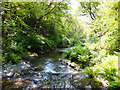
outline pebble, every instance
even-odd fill
[[[32,67],[30,65],[22,61],[16,65],[8,64],[4,65],[3,67],[2,76],[4,77],[11,76],[15,73],[21,73],[21,71],[29,68],[30,67]]]
[[[84,90],[92,90],[92,89],[91,85],[89,85],[85,87],[86,89]]]

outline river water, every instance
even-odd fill
[[[70,82],[71,78],[72,80],[72,75],[78,73],[78,72],[74,70],[74,69],[62,62],[62,59],[63,61],[65,55],[63,54],[65,53],[61,52],[65,50],[58,50],[60,49],[52,51],[46,53],[40,54],[41,55],[33,60],[30,60],[30,65],[32,66],[31,68],[27,70],[24,70],[21,72],[22,73],[13,77],[11,77],[3,78],[3,88],[7,90],[11,88],[75,88]]]

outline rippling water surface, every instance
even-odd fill
[[[13,77],[8,77],[4,79],[4,81],[3,85],[4,89],[13,88],[75,88],[71,85],[70,80],[72,79],[72,75],[78,72],[76,71],[70,67],[64,64],[63,64],[61,60],[63,59],[64,55],[64,53],[61,53],[65,50],[53,50],[55,51],[51,51],[46,53],[41,54],[40,56],[33,60],[30,60],[30,64],[32,65],[32,69],[22,71],[20,75]]]

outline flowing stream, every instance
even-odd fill
[[[65,65],[62,61],[63,58],[64,60],[64,54],[65,53],[61,52],[65,50],[55,50],[53,51],[52,51],[45,53],[42,54],[38,57],[33,60],[30,60],[30,65],[32,66],[31,69],[25,70],[22,71],[20,75],[17,75],[13,77],[9,77],[2,79],[4,80],[3,84],[3,88],[7,90],[10,88],[75,88],[70,82],[71,78],[72,80],[72,75],[79,72],[76,71],[72,68],[67,65]]]

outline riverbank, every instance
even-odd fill
[[[16,64],[7,63],[9,64],[2,65],[2,77],[10,77],[14,76],[19,75],[21,74],[23,70],[29,70],[27,69],[31,68],[30,62],[26,62],[22,60],[18,63]]]
[[[22,83],[26,82],[23,80],[28,80],[29,77],[29,82],[31,83],[36,80],[38,80],[37,82],[38,84],[38,81],[42,80],[42,82],[49,82],[47,81],[43,81],[46,80],[46,77],[49,77],[47,78],[49,81],[50,76],[51,77],[55,78],[53,80],[57,81],[58,77],[60,79],[64,78],[62,77],[68,78],[68,81],[66,81],[76,88],[92,88],[95,86],[91,86],[92,79],[90,80],[88,75],[84,73],[84,70],[80,68],[79,64],[74,62],[72,62],[69,60],[64,58],[64,53],[62,53],[66,50],[61,49],[63,50],[57,50],[51,51],[47,53],[44,53],[39,56],[33,54],[31,55],[30,56],[31,59],[29,60],[21,60],[19,64],[18,62],[16,65],[9,64],[3,65],[3,78],[9,78],[11,80],[10,78],[14,79],[14,81],[18,79],[17,77],[21,77]],[[43,80],[42,78],[44,76],[45,76]],[[33,78],[31,81],[31,77]],[[63,81],[60,82],[63,83]],[[26,87],[27,85],[27,83],[26,83]],[[38,78],[40,78],[41,76],[41,79]],[[38,86],[40,87],[39,84]],[[101,87],[103,88],[102,85]],[[69,75],[69,79],[68,77]],[[43,85],[42,87],[44,87]],[[32,89],[32,86],[31,87]]]
[[[57,88],[75,88],[79,87],[75,85],[75,78],[79,77],[78,76],[78,70],[77,72],[73,67],[71,67],[66,63],[62,61],[61,61],[64,56],[63,50],[56,50],[46,53],[44,53],[37,57],[35,57],[33,56],[35,55],[31,55],[31,57],[34,57],[30,60],[22,60],[18,63],[14,65],[9,63],[10,64],[3,65],[3,86],[5,89],[12,88],[20,88],[18,87],[27,88],[33,88],[37,87],[42,88],[50,87]],[[81,77],[81,73],[79,76],[80,77]],[[84,77],[83,75],[82,78]]]

